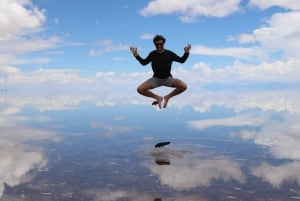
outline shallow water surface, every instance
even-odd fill
[[[0,191],[1,201],[30,201],[35,200],[46,201],[50,200],[73,201],[85,200],[98,201],[121,201],[125,200],[136,201],[152,200],[200,201],[233,200],[276,200],[281,201],[300,200],[300,129],[299,124],[300,114],[299,94],[296,89],[288,90],[280,90],[235,92],[231,91],[210,92],[206,91],[189,95],[189,103],[184,102],[183,96],[170,101],[169,107],[161,111],[156,110],[143,96],[140,102],[123,99],[113,103],[98,96],[92,97],[85,95],[75,97],[71,94],[64,96],[52,96],[44,98],[41,94],[20,95],[8,92],[1,94],[0,141]],[[169,140],[171,144],[161,148],[154,148],[155,143]]]

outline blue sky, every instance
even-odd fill
[[[238,84],[251,82],[260,83],[299,83],[300,77],[298,56],[300,52],[300,26],[298,22],[300,14],[300,6],[298,0],[263,0],[197,0],[177,1],[171,0],[131,1],[127,0],[121,1],[113,0],[105,3],[94,0],[72,2],[53,0],[1,0],[0,7],[1,14],[0,29],[0,69],[1,75],[0,82],[4,86],[42,83],[50,81],[60,83],[86,83],[97,82],[111,76],[111,82],[107,81],[108,85],[117,79],[129,84],[135,85],[139,82],[131,82],[129,80],[142,81],[151,75],[150,66],[142,68],[132,56],[129,50],[130,45],[138,47],[140,55],[144,57],[153,49],[152,39],[155,34],[163,34],[167,39],[166,47],[181,55],[184,47],[188,43],[192,44],[191,56],[185,64],[172,64],[175,76],[191,79],[191,84],[222,83]]]

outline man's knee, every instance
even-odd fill
[[[185,91],[187,88],[187,84],[180,80],[178,80],[174,83],[175,85],[175,87],[181,91]]]
[[[146,82],[146,83],[141,84],[137,89],[138,94],[139,93],[142,94],[150,89],[152,89],[152,85]]]
[[[182,81],[179,87],[182,91],[185,91],[187,88],[187,84],[183,82]]]
[[[140,94],[142,94],[144,91],[143,87],[141,86],[140,85],[137,89],[137,92]]]

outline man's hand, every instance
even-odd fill
[[[130,49],[133,55],[136,57],[138,56],[138,52],[136,47],[131,46]]]
[[[191,45],[189,43],[188,45],[184,47],[184,49],[185,53],[189,53],[190,49],[191,49]]]

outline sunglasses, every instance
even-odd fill
[[[163,46],[165,44],[163,43],[156,43],[154,44],[158,47],[159,46]]]

